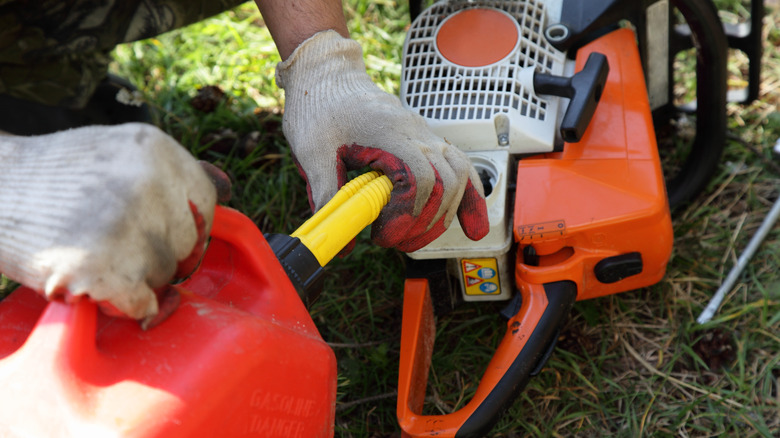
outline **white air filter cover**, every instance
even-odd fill
[[[552,47],[543,36],[547,20],[545,4],[540,0],[475,0],[471,1],[439,1],[419,15],[410,28],[404,46],[401,100],[409,108],[425,117],[434,132],[466,151],[506,149],[512,154],[538,153],[552,151],[558,135],[558,120],[563,111],[560,98],[550,96],[538,97],[533,90],[533,71],[563,76],[566,61],[565,54]],[[485,59],[479,51],[472,50],[475,62],[464,62],[468,57],[444,56],[452,52],[453,43],[446,39],[454,35],[469,43],[492,40],[508,47],[501,59]],[[463,26],[465,14],[475,16],[474,9],[499,20],[501,27],[488,24]]]

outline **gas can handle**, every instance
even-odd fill
[[[540,371],[554,347],[560,328],[566,320],[577,295],[577,287],[573,281],[561,281],[542,285],[528,284],[520,285],[519,299],[522,303],[509,319],[506,332],[486,370],[473,397],[463,408],[445,415],[421,415],[433,347],[434,321],[430,295],[427,279],[407,279],[405,286],[397,412],[399,423],[406,436],[421,437],[482,437],[489,431],[503,410],[511,404],[527,383],[529,379]]]
[[[66,303],[59,299],[48,302],[43,308],[43,312],[24,343],[23,349],[14,354],[19,355],[34,355],[37,362],[46,363],[52,363],[77,375],[85,373],[101,359],[97,347],[95,337],[97,330],[97,304],[85,296],[81,296],[73,303]],[[14,294],[38,294],[31,289],[22,287]]]

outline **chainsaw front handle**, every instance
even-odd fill
[[[427,380],[433,349],[433,341],[435,332],[433,310],[427,279],[407,279],[405,284],[397,412],[399,423],[406,436],[419,437],[481,437],[487,433],[504,410],[509,407],[531,377],[540,371],[554,347],[560,328],[566,320],[577,295],[577,285],[569,280],[543,284],[519,284],[519,295],[522,302],[517,311],[508,319],[506,332],[486,370],[472,399],[461,409],[446,415],[422,415]]]

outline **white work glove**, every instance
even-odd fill
[[[431,132],[423,118],[402,106],[399,99],[384,92],[373,83],[366,72],[359,44],[331,30],[316,34],[302,43],[289,58],[276,67],[276,83],[285,90],[285,107],[283,129],[299,168],[308,185],[310,203],[315,211],[324,205],[346,181],[346,170],[361,169],[368,166],[387,175],[393,183],[392,198],[372,227],[372,238],[377,244],[410,252],[421,248],[443,233],[457,213],[464,233],[475,241],[487,235],[489,226],[482,184],[468,157],[457,148]]]
[[[154,126],[136,123],[110,127],[95,126],[32,137],[0,136],[0,271],[10,278],[42,293],[49,299],[61,298],[70,303],[85,294],[109,314],[150,321],[158,312],[158,302],[153,289],[166,285],[179,270],[187,275],[197,266],[211,226],[216,198],[216,189],[199,163],[172,138]]]

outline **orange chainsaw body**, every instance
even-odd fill
[[[334,353],[320,336],[307,311],[262,234],[248,218],[235,211],[217,207],[211,241],[202,264],[189,280],[177,286],[181,293],[181,305],[164,323],[144,332],[135,321],[106,317],[87,299],[72,305],[47,301],[29,288],[19,288],[0,303],[0,387],[0,437],[82,437],[86,436],[159,437],[253,436],[260,437],[328,437],[333,435],[337,371]]]
[[[518,246],[518,260],[522,262],[524,249],[530,245],[538,256],[538,267],[518,262],[516,273],[517,283],[541,284],[553,281],[572,280],[577,284],[579,300],[640,288],[657,283],[664,276],[672,245],[672,226],[644,79],[633,32],[623,28],[602,38],[578,51],[577,64],[578,70],[590,52],[600,52],[608,56],[611,70],[599,104],[588,129],[580,142],[566,144],[563,151],[520,160],[517,171],[517,193],[514,211],[514,236]],[[631,253],[641,253],[642,271],[611,283],[597,280],[598,265],[609,267],[609,259]]]
[[[405,436],[483,436],[526,383],[529,376],[539,371],[552,349],[557,332],[554,326],[567,316],[570,308],[561,302],[592,298],[652,285],[663,277],[672,249],[672,226],[643,73],[634,33],[620,28],[578,50],[577,70],[581,69],[591,51],[606,54],[610,69],[599,103],[581,142],[564,144],[563,151],[524,158],[518,162],[513,228],[516,247],[515,288],[521,298],[507,323],[507,331],[489,364],[472,399],[458,411],[444,415],[426,415],[422,412],[435,332],[432,304],[427,279],[407,279],[405,287],[397,414]],[[533,249],[533,262],[528,261],[529,246]]]

